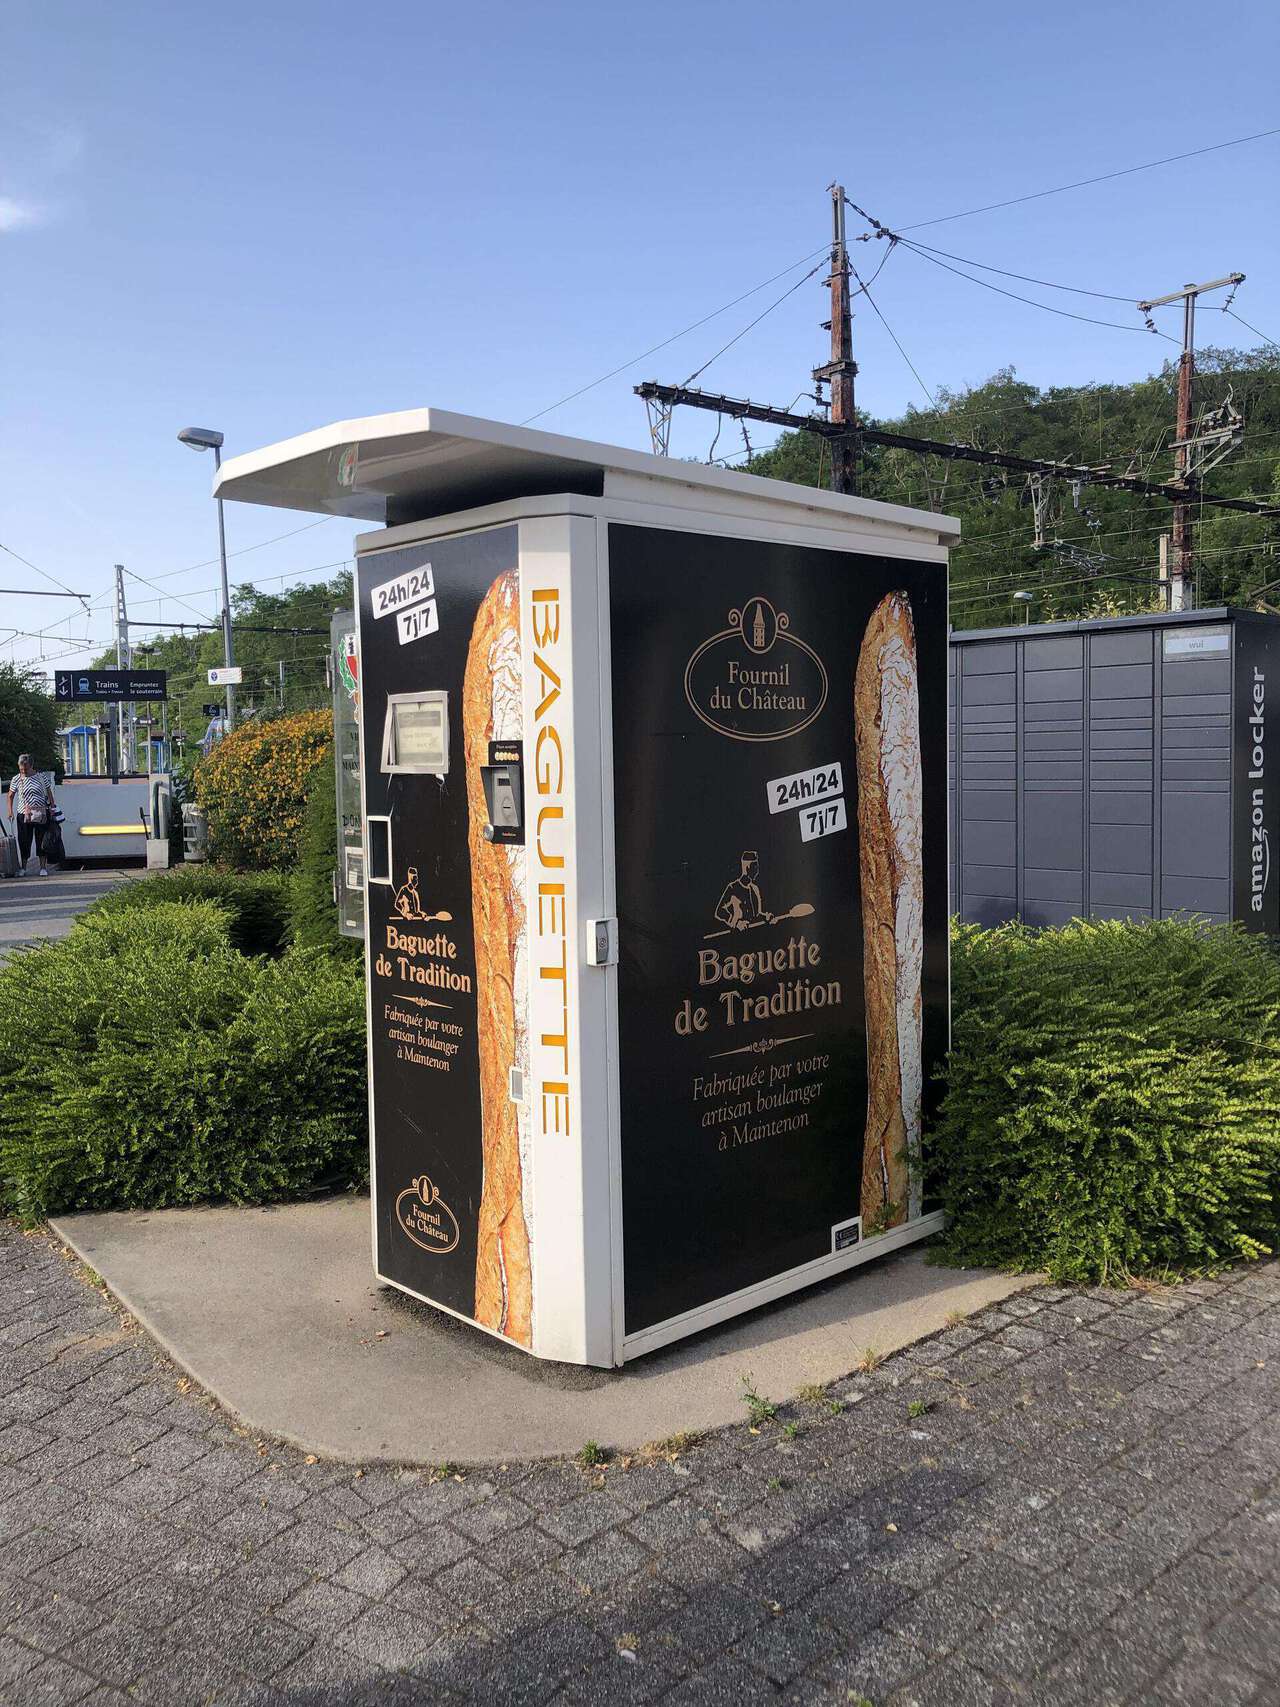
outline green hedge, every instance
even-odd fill
[[[367,1174],[363,986],[357,970],[314,951],[290,951],[276,959],[240,954],[232,944],[233,915],[217,901],[186,901],[87,916],[65,940],[18,953],[0,968],[0,1052],[11,1068],[0,1108],[0,1207],[29,1221],[79,1209],[149,1208],[220,1200],[243,1203],[287,1200],[359,1184]]]
[[[336,808],[335,754],[332,744],[310,775],[302,828],[299,863],[290,880],[289,915],[292,940],[296,946],[317,947],[352,961],[363,957],[362,941],[344,936],[338,930],[338,912],[333,893],[333,877],[338,858]]]
[[[210,900],[220,904],[230,914],[230,946],[245,954],[278,956],[290,942],[289,879],[286,874],[267,872],[240,873],[193,864],[123,882],[95,901],[82,917],[82,922],[96,916],[131,913],[177,902]]]
[[[953,938],[953,1032],[944,1105],[930,1145],[937,1186],[950,1221],[943,1248],[952,1261],[1048,1271],[1060,1281],[1118,1282],[1135,1273],[1208,1268],[1275,1248],[1280,1223],[1280,960],[1264,938],[1190,920],[1146,923],[1078,922],[1059,930],[957,928]]]

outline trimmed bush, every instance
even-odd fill
[[[219,1200],[252,1203],[287,1200],[359,1184],[367,1174],[363,987],[358,971],[313,951],[293,951],[276,960],[242,955],[230,943],[230,914],[214,901],[185,901],[85,918],[65,940],[21,952],[0,967],[0,1049],[12,1068],[0,1108],[0,1206],[30,1221],[79,1209],[152,1208]]]
[[[247,722],[217,742],[195,767],[192,780],[194,799],[208,811],[211,855],[217,861],[248,870],[285,870],[295,866],[310,775],[332,744],[332,713],[327,710],[312,710]]]
[[[311,775],[303,823],[299,864],[290,879],[289,915],[292,940],[295,945],[321,948],[349,959],[362,958],[363,944],[338,932],[338,913],[333,894],[333,877],[338,858],[334,748],[332,744]]]
[[[1192,921],[1094,922],[1037,932],[1015,925],[988,931],[960,925],[953,935],[953,1033],[945,1100],[930,1146],[939,1194],[951,1220],[943,1248],[952,1261],[1047,1271],[1060,1281],[1116,1283],[1141,1272],[1211,1268],[1275,1248],[1280,1220],[1280,960],[1264,938]]]
[[[119,884],[92,903],[77,923],[77,930],[94,918],[134,913],[177,902],[214,901],[229,914],[230,946],[244,954],[273,956],[282,953],[290,940],[288,876],[276,873],[239,873],[191,864]]]

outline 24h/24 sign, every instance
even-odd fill
[[[59,701],[163,701],[167,699],[167,672],[162,670],[135,671],[121,670],[55,671],[55,699]]]

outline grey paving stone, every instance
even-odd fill
[[[424,1572],[437,1572],[469,1555],[473,1545],[440,1522],[414,1532],[388,1545],[387,1551],[407,1568]],[[549,1546],[557,1546],[547,1538]]]
[[[526,1503],[513,1495],[504,1493],[493,1495],[458,1512],[450,1519],[454,1528],[477,1543],[488,1543],[495,1537],[506,1534],[531,1521],[535,1514]]]
[[[810,1677],[827,1687],[834,1699],[846,1702],[857,1701],[859,1697],[880,1703],[911,1679],[924,1675],[936,1665],[936,1658],[892,1632],[875,1631],[840,1649],[809,1670]]]
[[[371,1548],[349,1561],[331,1580],[339,1587],[355,1591],[372,1599],[382,1598],[408,1575],[405,1566],[380,1548]]]
[[[11,1689],[11,1698],[22,1702],[25,1707],[65,1707],[69,1704],[81,1702],[99,1686],[96,1678],[55,1658],[42,1658],[37,1665],[23,1675]]]
[[[879,1629],[895,1609],[911,1598],[908,1591],[870,1572],[850,1571],[835,1580],[804,1603],[806,1614],[833,1632],[834,1646],[848,1645]]]
[[[633,1517],[627,1527],[628,1533],[649,1547],[657,1549],[680,1543],[699,1533],[707,1533],[712,1523],[702,1505],[691,1495],[682,1494],[649,1508]]]
[[[554,1541],[535,1525],[530,1524],[485,1543],[484,1559],[503,1579],[510,1581],[547,1564],[562,1554],[564,1550],[560,1543]]]
[[[441,1632],[426,1625],[418,1615],[381,1604],[370,1607],[334,1635],[337,1646],[384,1669],[397,1670],[409,1667],[422,1657]]]
[[[1155,1698],[1169,1707],[1202,1707],[1205,1702],[1212,1702],[1214,1707],[1249,1707],[1253,1703],[1276,1699],[1273,1691],[1264,1692],[1264,1679],[1256,1672],[1227,1656],[1209,1651],[1192,1651],[1175,1661],[1154,1681]],[[1274,1679],[1274,1659],[1270,1673]]]
[[[606,1660],[592,1669],[585,1680],[570,1679],[555,1700],[564,1707],[619,1707],[650,1702],[666,1697],[679,1681],[678,1677],[659,1662],[642,1643],[629,1660],[620,1651],[613,1661]]]
[[[129,1697],[155,1707],[207,1701],[256,1707],[388,1707],[403,1701],[636,1701],[812,1701],[1033,1702],[1049,1707],[1245,1699],[1254,1679],[1266,1698],[1280,1526],[1280,1264],[1268,1263],[1209,1288],[1147,1296],[1037,1289],[835,1387],[849,1402],[838,1415],[791,1406],[799,1436],[733,1427],[685,1449],[591,1472],[561,1463],[435,1479],[425,1472],[315,1465],[233,1427],[137,1335],[80,1356],[81,1342],[119,1333],[117,1316],[44,1243],[0,1228],[0,1627],[0,1700],[42,1675],[21,1700]],[[905,1414],[916,1396],[933,1407],[919,1419]]]
[[[732,1707],[737,1703],[752,1704],[777,1701],[778,1695],[775,1686],[758,1672],[738,1661],[722,1659],[708,1664],[676,1686],[665,1699],[677,1707]]]
[[[1032,1684],[1053,1660],[1061,1656],[1071,1645],[1072,1637],[1051,1623],[1016,1611],[1005,1611],[996,1616],[981,1632],[961,1645],[958,1655],[965,1663],[987,1676],[1018,1684]]]
[[[368,1607],[367,1598],[327,1582],[311,1582],[285,1601],[279,1609],[278,1616],[287,1623],[316,1637],[329,1638]]]
[[[781,1689],[829,1651],[829,1637],[801,1612],[792,1610],[769,1618],[755,1627],[752,1632],[730,1649],[731,1654],[762,1673]]]
[[[41,1599],[16,1610],[8,1619],[8,1628],[10,1633],[45,1653],[56,1653],[84,1634],[100,1628],[108,1621],[101,1609],[49,1590]]]
[[[503,1585],[498,1573],[476,1557],[470,1557],[453,1564],[435,1575],[432,1582],[433,1590],[447,1602],[464,1610],[470,1610],[482,1605],[494,1595]]]
[[[608,1492],[589,1492],[539,1515],[539,1526],[554,1539],[566,1545],[575,1545],[606,1529],[625,1522],[632,1516],[630,1509]]]
[[[7,1635],[0,1635],[0,1686],[10,1687],[39,1663],[41,1656],[36,1650]]]
[[[1014,1695],[1006,1686],[995,1682],[957,1659],[944,1663],[914,1680],[888,1698],[886,1707],[1013,1707]]]
[[[597,1536],[564,1556],[558,1567],[575,1583],[594,1592],[606,1587],[622,1576],[634,1573],[650,1557],[645,1549],[626,1535],[616,1530]]]
[[[964,1595],[950,1591],[944,1578],[942,1584],[924,1590],[909,1600],[890,1610],[884,1621],[885,1625],[926,1651],[938,1655],[948,1655],[969,1640],[987,1621],[988,1615]]]
[[[358,1692],[386,1676],[384,1669],[368,1658],[331,1643],[316,1645],[278,1674],[274,1682],[275,1688],[283,1693],[285,1700],[301,1707],[321,1707],[329,1701],[335,1707],[358,1698]]]

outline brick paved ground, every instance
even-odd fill
[[[1166,1294],[1034,1292],[1020,1295],[752,1430],[747,1423],[668,1456],[588,1472],[561,1463],[453,1476],[319,1464],[241,1434],[100,1297],[47,1238],[0,1229],[0,1699],[20,1704],[239,1703],[563,1702],[849,1702],[947,1707],[994,1702],[1190,1704],[1280,1703],[1280,1264]]]

